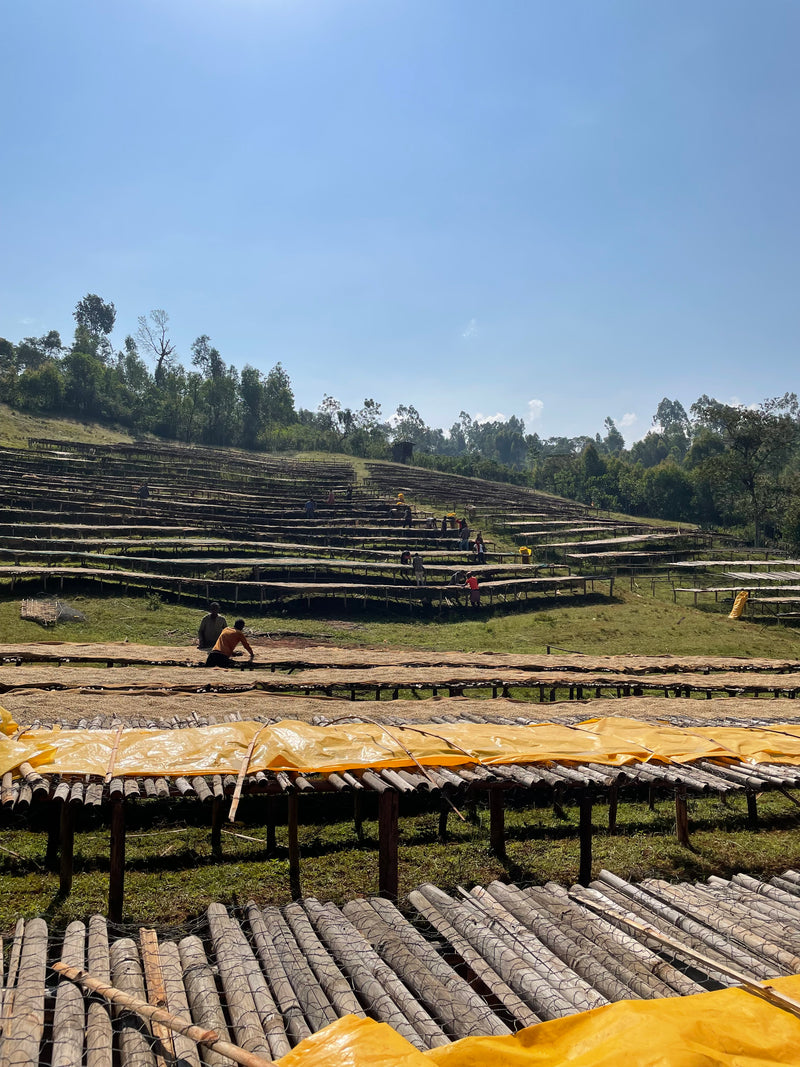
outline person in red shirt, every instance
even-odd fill
[[[478,609],[480,606],[480,592],[477,578],[472,572],[468,572],[465,583],[469,590],[469,599],[471,607]]]
[[[245,624],[243,619],[237,619],[233,627],[226,627],[222,631],[206,661],[206,667],[233,667],[234,663],[231,657],[237,645],[242,644],[250,655],[250,663],[254,658],[254,652],[243,632]]]

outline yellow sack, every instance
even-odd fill
[[[736,597],[731,611],[728,617],[730,619],[739,619],[743,612],[747,601],[749,597],[749,592],[745,591],[740,591]]]

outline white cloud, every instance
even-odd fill
[[[638,420],[638,416],[634,413],[629,413],[624,414],[620,420],[619,425],[620,428],[626,428],[634,425]]]
[[[461,333],[462,338],[466,340],[470,340],[477,336],[478,330],[478,322],[476,318],[471,318]]]
[[[539,420],[543,414],[544,404],[540,399],[532,399],[528,401],[528,413],[525,421],[530,425]]]
[[[36,323],[36,319],[31,317],[24,317],[19,320],[20,325],[27,326],[32,325]]]
[[[503,413],[498,412],[493,415],[484,415],[480,413],[476,413],[473,418],[473,422],[481,424],[492,422],[506,422],[507,418]]]

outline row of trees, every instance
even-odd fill
[[[390,419],[383,419],[380,404],[369,398],[355,411],[326,395],[316,410],[296,409],[290,378],[279,362],[266,375],[252,366],[228,366],[208,335],[200,335],[190,346],[188,369],[179,361],[165,310],[139,317],[137,329],[116,352],[110,340],[116,321],[115,305],[89,293],[76,306],[74,340],[65,345],[57,331],[13,342],[0,338],[0,398],[25,411],[111,422],[141,434],[150,433],[176,441],[269,450],[325,450],[378,458],[388,457],[392,441],[413,441],[416,462],[454,472],[529,485],[599,507],[629,513],[733,527],[759,545],[765,538],[800,546],[800,412],[793,392],[752,407],[731,406],[702,395],[687,412],[678,400],[663,399],[656,410],[651,431],[628,449],[613,419],[606,418],[604,435],[544,438],[526,432],[521,418],[477,422],[465,411],[448,431],[427,426],[414,405],[400,404]]]

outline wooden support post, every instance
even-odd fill
[[[443,800],[440,806],[438,822],[438,832],[437,836],[439,843],[446,844],[448,839],[448,827],[449,805]]]
[[[755,792],[747,790],[746,794],[748,817],[748,828],[754,830],[758,830],[758,818],[757,797]]]
[[[222,797],[215,796],[212,802],[211,825],[211,845],[212,853],[216,856],[221,854],[222,803],[223,803]]]
[[[112,801],[110,843],[110,863],[108,917],[110,921],[119,923],[122,919],[124,892],[125,849],[125,819],[124,800]]]
[[[68,896],[72,887],[73,873],[75,807],[67,801],[61,803],[60,822],[60,840],[59,895]]]
[[[277,847],[276,842],[275,798],[271,797],[266,797],[266,847],[268,855],[274,855]]]
[[[655,783],[651,782],[648,788],[648,808],[651,812],[655,810],[655,806],[656,792]]]
[[[592,871],[592,797],[587,791],[581,795],[579,802],[579,830],[580,856],[578,882],[585,887],[591,881]]]
[[[488,790],[489,798],[490,830],[490,848],[495,855],[501,858],[505,857],[504,794],[501,789],[494,788]]]
[[[359,844],[363,843],[364,838],[363,827],[363,798],[360,792],[353,793],[353,814],[354,830]]]
[[[54,871],[58,870],[61,817],[61,809],[64,801],[56,801],[51,805],[47,844],[45,859],[45,866],[47,870]]]
[[[616,830],[619,785],[616,780],[611,786],[609,790],[609,801],[608,828],[609,834],[614,834]]]
[[[685,785],[677,785],[675,793],[676,833],[678,841],[684,847],[691,848],[689,833],[688,813],[686,789]]]
[[[292,792],[288,797],[288,817],[287,822],[288,836],[290,893],[292,900],[298,900],[302,896],[300,876],[300,856],[298,832],[298,795]]]
[[[399,883],[398,865],[399,845],[399,796],[395,790],[389,789],[379,795],[379,896],[397,899]]]

